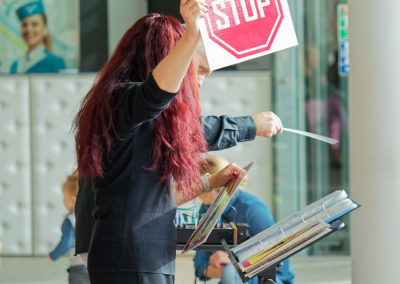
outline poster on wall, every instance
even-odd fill
[[[77,70],[79,65],[79,6],[78,0],[0,0],[0,44],[1,48],[0,59],[0,73],[18,74],[21,73],[46,73],[69,72]]]

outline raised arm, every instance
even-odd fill
[[[180,7],[180,12],[186,24],[186,30],[182,37],[178,42],[175,47],[156,67],[153,72],[153,76],[158,85],[162,90],[173,93],[178,91],[182,81],[188,69],[191,60],[197,45],[200,38],[200,33],[198,20],[206,14],[208,10],[203,0],[181,0]]]

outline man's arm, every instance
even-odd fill
[[[228,254],[224,251],[217,251],[209,257],[209,265],[203,272],[203,276],[205,276],[209,278],[221,278],[222,272],[224,268],[225,265],[231,263],[229,259]]]
[[[203,272],[203,276],[209,278],[216,278],[220,279],[221,277],[224,266],[216,267],[209,265]]]
[[[278,116],[271,112],[263,112],[249,116],[233,117],[224,115],[222,116],[208,116],[202,117],[203,129],[206,140],[208,144],[208,149],[211,151],[226,149],[236,146],[240,142],[250,141],[255,139],[256,135],[269,138],[276,134],[277,132],[282,133],[282,123]]]

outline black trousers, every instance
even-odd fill
[[[145,273],[123,272],[105,272],[89,271],[90,283],[93,284],[154,284],[174,284],[174,275],[168,275],[157,273]]]
[[[68,275],[68,283],[71,284],[89,284],[89,277],[88,272],[85,265],[79,265],[75,266],[72,266],[67,269]]]

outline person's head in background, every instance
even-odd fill
[[[66,180],[63,184],[62,189],[64,197],[63,201],[66,209],[70,212],[74,212],[75,203],[78,193],[79,188],[78,184],[79,176],[77,171],[74,171],[74,173],[68,176]]]
[[[200,40],[196,48],[194,56],[193,55],[193,60],[196,72],[196,76],[198,88],[200,88],[201,87],[206,76],[210,75],[212,71],[210,69],[207,59],[204,47],[202,40]]]
[[[84,99],[80,110],[75,119],[76,131],[76,147],[78,159],[78,171],[82,178],[98,177],[102,178],[104,174],[102,166],[103,157],[107,157],[110,153],[112,145],[112,135],[116,131],[113,118],[113,112],[117,106],[113,105],[115,90],[127,83],[146,81],[152,71],[172,50],[185,31],[178,19],[168,16],[152,13],[141,18],[132,25],[125,33],[117,45],[113,54],[100,71],[93,86]],[[177,182],[191,180],[199,174],[199,164],[206,149],[201,123],[199,119],[201,112],[197,85],[195,79],[195,70],[192,62],[183,80],[177,95],[163,112],[154,119],[153,157],[153,163],[149,169],[159,171],[161,182],[168,182],[172,175]]]
[[[193,56],[193,61],[196,75],[197,85],[199,89],[201,87],[206,76],[210,75],[212,72],[210,69],[207,58],[204,46],[203,41],[200,39],[196,48],[195,52]],[[184,23],[182,25],[186,30],[186,24]]]
[[[52,46],[49,31],[47,25],[47,17],[46,17],[43,4],[41,0],[34,0],[36,1],[31,1],[23,5],[16,10],[17,15],[21,23],[21,35],[28,47],[28,53],[30,52],[43,43],[48,51],[52,51]]]
[[[205,159],[206,163],[202,169],[202,174],[208,173],[212,175],[218,172],[227,166],[230,163],[225,158],[218,156],[207,156]],[[219,192],[220,188],[215,189],[217,190],[212,190],[211,192],[205,193],[199,196],[202,201],[205,205],[209,205],[213,203]],[[243,180],[240,186],[245,186],[247,183],[247,175]]]

